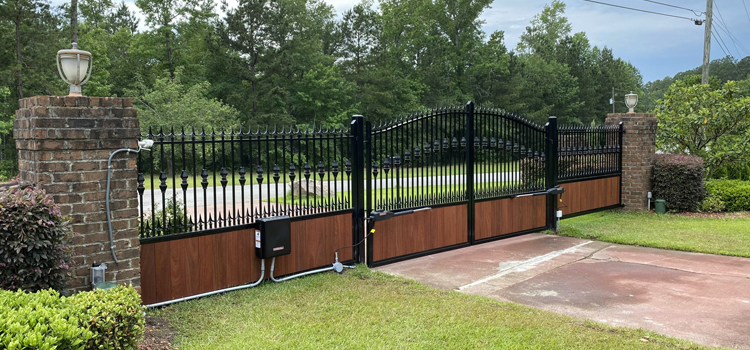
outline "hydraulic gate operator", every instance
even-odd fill
[[[291,250],[291,238],[290,234],[291,228],[291,220],[289,216],[281,216],[277,217],[257,219],[258,227],[255,232],[255,239],[256,255],[261,258],[271,258],[290,254]]]

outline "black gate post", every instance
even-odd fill
[[[361,115],[354,115],[351,122],[352,144],[351,150],[352,152],[352,174],[351,183],[353,215],[353,244],[360,242],[364,239],[364,197],[365,193],[364,186],[364,117]],[[364,245],[360,244],[353,248],[353,258],[358,263],[364,263]]]
[[[553,116],[549,118],[546,128],[546,169],[545,186],[547,190],[557,185],[558,167],[558,139],[557,118]],[[546,210],[546,215],[547,229],[554,231],[556,231],[556,216],[558,197],[557,195],[547,195]]]
[[[475,106],[473,102],[469,101],[466,106],[467,125],[466,138],[467,139],[466,146],[467,151],[466,166],[466,193],[468,202],[467,211],[468,233],[468,240],[469,244],[474,244],[475,238],[474,186],[474,159],[475,155],[474,144],[475,133],[474,126],[474,112]]]
[[[365,124],[364,134],[365,140],[365,151],[363,155],[365,160],[366,176],[365,174],[366,186],[364,189],[365,199],[366,197],[365,215],[369,216],[373,208],[373,190],[372,179],[373,167],[372,144],[372,125],[370,121],[366,121]],[[373,260],[373,238],[370,233],[372,229],[371,227],[367,227],[366,239],[366,263],[369,268],[372,264]]]

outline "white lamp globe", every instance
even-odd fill
[[[631,90],[631,93],[625,95],[625,103],[628,108],[629,108],[629,112],[627,113],[634,113],[634,109],[636,106],[638,102],[638,95],[633,93]]]
[[[70,91],[69,96],[82,96],[81,91],[81,85],[85,84],[90,77],[92,66],[92,57],[90,52],[78,50],[77,43],[72,43],[72,49],[58,51],[57,56],[57,65],[60,76],[66,83],[70,85]]]

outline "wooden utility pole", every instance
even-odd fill
[[[709,84],[709,75],[710,53],[711,44],[712,28],[712,18],[713,0],[707,0],[706,15],[705,27],[704,42],[703,58],[702,77],[702,84]]]
[[[72,38],[72,42],[77,43],[78,41],[78,0],[71,0],[71,24]]]

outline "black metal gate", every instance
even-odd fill
[[[583,181],[606,180],[580,186],[598,187],[608,198],[593,206],[580,204],[581,199],[570,198],[578,213],[619,205],[619,191],[611,195],[613,184],[620,183],[622,127],[558,127],[554,116],[543,126],[497,108],[477,107],[470,102],[464,106],[451,106],[422,111],[375,126],[362,116],[353,116],[350,127],[341,129],[264,128],[251,131],[161,130],[143,135],[156,141],[152,152],[139,154],[137,187],[139,194],[141,244],[147,244],[253,228],[258,218],[287,215],[302,225],[309,220],[344,215],[351,220],[351,228],[339,229],[328,245],[352,244],[351,260],[375,265],[519,234],[554,228],[560,196],[546,193],[561,181],[571,189]],[[365,218],[373,211],[405,211],[429,207],[432,211],[383,225],[376,234],[365,236]],[[304,260],[327,249],[311,247]],[[355,245],[366,239],[366,245]]]
[[[556,188],[560,171],[558,148],[559,141],[557,119],[552,116],[544,127],[501,109],[476,106],[470,101],[466,106],[451,106],[423,111],[376,126],[368,122],[364,124],[365,143],[364,147],[367,170],[364,188],[366,213],[378,210],[399,211],[422,208],[441,209],[437,216],[406,219],[387,225],[387,233],[378,232],[368,237],[367,258],[368,265],[379,265],[498,238],[547,229],[554,229],[559,199],[558,194],[548,194],[548,190]],[[619,129],[586,128],[587,135],[599,137],[584,140],[585,148],[572,163],[566,148],[564,175],[568,176],[579,166],[596,169],[601,161],[613,166],[620,157],[619,138],[613,137]],[[524,218],[495,217],[497,227],[507,226],[503,234],[484,233],[477,238],[477,203],[488,202],[483,212],[494,213],[490,207],[493,201],[505,206],[522,205],[530,207]],[[456,226],[447,220],[429,230],[427,220],[439,220],[445,216],[464,221],[466,239],[458,239],[455,234]],[[619,167],[611,167],[597,175],[610,176],[619,174]],[[564,135],[571,135],[575,129],[564,129]],[[510,200],[525,197],[537,197],[532,200]],[[428,240],[437,240],[445,243],[429,244]],[[518,221],[518,225],[506,223],[512,220]],[[403,227],[411,227],[406,233]],[[569,137],[564,142],[572,142]]]

